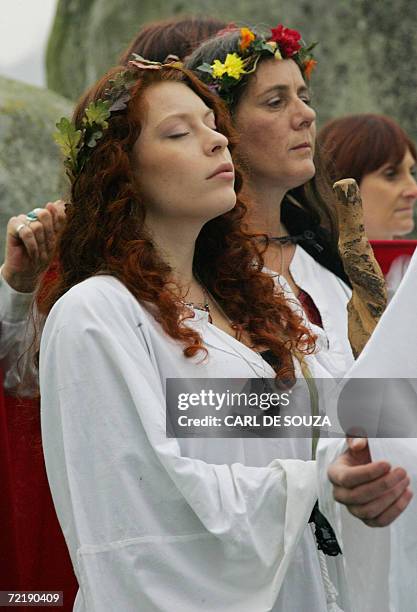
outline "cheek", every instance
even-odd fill
[[[391,185],[380,182],[367,183],[365,178],[361,185],[361,192],[365,217],[368,224],[388,223],[393,215],[396,201],[396,189]]]
[[[136,170],[136,174],[139,190],[142,195],[154,201],[159,195],[163,195],[168,191],[174,191],[184,173],[184,170],[177,156],[163,151],[159,149],[156,154],[152,154],[152,149],[144,150],[144,155],[138,152],[137,157]]]
[[[244,122],[236,125],[240,135],[240,142],[238,148],[238,153],[250,160],[256,166],[262,159],[262,164],[266,163],[271,157],[273,149],[277,149],[272,156],[275,160],[280,153],[280,149],[283,141],[283,136],[281,132],[274,121],[269,118],[265,118],[261,116],[252,116]]]

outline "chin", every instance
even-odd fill
[[[394,236],[396,236],[400,237],[405,236],[413,231],[415,227],[414,221],[411,221],[409,224],[405,224],[402,226],[396,229],[395,233],[394,231]]]
[[[213,206],[210,210],[208,217],[211,219],[225,214],[234,208],[236,204],[237,198],[235,193],[233,189],[233,192],[227,197],[218,198],[213,204]]]
[[[288,189],[293,189],[302,186],[314,177],[316,172],[314,164],[312,163],[306,164],[303,168],[299,168],[298,171],[293,173],[291,177],[289,177],[287,182],[289,186]]]

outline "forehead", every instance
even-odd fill
[[[298,90],[301,87],[307,87],[299,68],[295,61],[291,59],[280,60],[274,59],[269,59],[261,62],[258,66],[253,76],[249,79],[247,91],[248,95],[259,95],[265,90],[275,86],[282,86],[293,87]]]
[[[168,81],[152,84],[145,92],[143,98],[145,112],[143,117],[143,123],[150,125],[158,124],[167,117],[172,115],[197,113],[206,111],[208,108],[204,101],[187,85],[181,82]]]
[[[406,164],[410,164],[411,165],[416,163],[416,160],[413,155],[409,148],[407,147],[404,157],[402,161]]]

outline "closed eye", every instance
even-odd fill
[[[267,105],[273,108],[278,107],[281,103],[282,102],[281,98],[273,98],[267,102]]]
[[[168,136],[168,138],[173,139],[177,139],[185,136],[189,134],[189,132],[185,132],[183,133],[173,134]]]

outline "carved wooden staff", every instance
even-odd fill
[[[384,277],[364,231],[362,203],[359,189],[355,179],[344,179],[336,182],[333,186],[336,196],[339,221],[339,249],[345,271],[349,278],[352,285],[352,296],[348,304],[348,336],[355,358],[360,354],[385,309],[387,301],[386,289]]]

